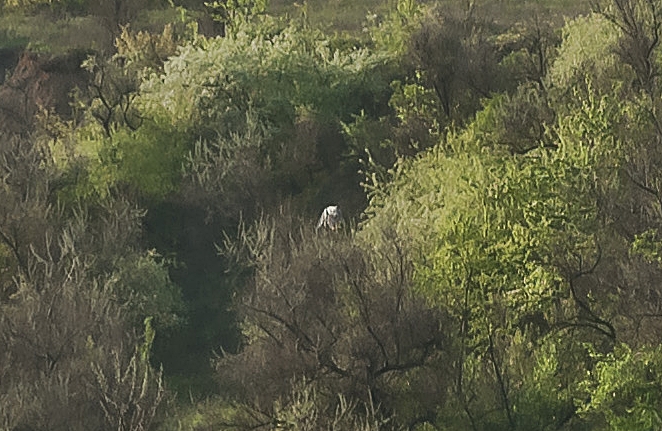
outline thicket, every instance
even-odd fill
[[[300,430],[655,430],[662,425],[661,291],[662,143],[660,60],[661,2],[654,0],[612,0],[585,5],[496,2],[398,2],[365,17],[360,30],[340,32],[319,24],[322,12],[314,7],[246,0],[168,4],[117,1],[1,2],[3,15],[56,23],[43,31],[68,35],[66,22],[102,23],[102,37],[84,47],[88,85],[73,93],[68,117],[35,108],[34,129],[0,139],[0,430],[116,429],[121,430],[293,429]],[[346,221],[339,231],[314,230],[317,215],[328,204],[340,204]],[[49,47],[40,39],[16,26],[4,35],[7,47],[28,40],[33,49],[60,52],[68,46]],[[216,23],[203,31],[205,16]]]

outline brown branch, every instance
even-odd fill
[[[491,328],[488,333],[488,340],[489,344],[488,351],[489,356],[492,363],[499,387],[499,390],[503,401],[508,421],[512,429],[515,429],[515,424],[511,409],[510,403],[503,375],[496,357],[492,333]]]
[[[583,299],[579,297],[576,289],[575,282],[578,279],[584,276],[592,274],[594,272],[601,260],[602,251],[598,244],[598,255],[592,265],[587,269],[583,269],[583,260],[581,256],[579,256],[579,268],[577,272],[570,277],[569,282],[570,292],[575,303],[590,317],[589,322],[603,328],[600,331],[612,340],[616,340],[616,332],[614,326],[609,322],[599,317]]]

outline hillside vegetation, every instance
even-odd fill
[[[0,297],[0,431],[183,430],[415,430],[419,431],[658,430],[662,421],[662,0],[543,1],[341,1],[235,0],[213,1],[5,0],[0,2]],[[332,203],[341,206],[345,220],[340,230],[315,229],[320,212]]]

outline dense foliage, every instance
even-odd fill
[[[499,1],[371,3],[357,21],[355,5],[333,15],[322,4],[241,0],[205,2],[23,0],[0,2],[1,22],[12,22],[0,35],[1,66],[7,70],[0,101],[0,430],[205,430],[209,429],[380,430],[654,430],[662,427],[662,93],[660,47],[662,4],[659,0],[610,0],[580,4]],[[329,204],[339,204],[346,219],[339,230],[315,229],[316,217]]]

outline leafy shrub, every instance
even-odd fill
[[[648,430],[658,428],[662,425],[662,420],[660,416],[662,403],[662,359],[660,347],[645,347],[635,350],[621,343],[611,353],[603,354],[592,352],[593,358],[596,362],[593,369],[581,386],[582,394],[580,414],[599,422],[596,417],[602,419],[611,430]]]

